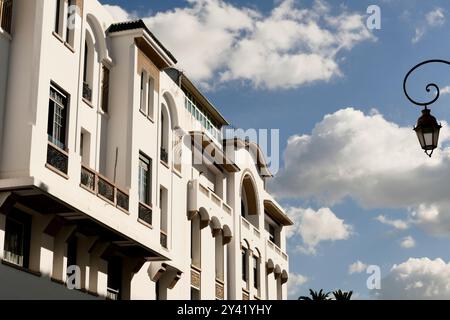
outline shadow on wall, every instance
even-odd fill
[[[72,300],[99,300],[101,299],[88,294],[75,290],[71,290],[60,284],[53,282],[48,277],[38,277],[16,269],[6,266],[0,264],[0,300]]]

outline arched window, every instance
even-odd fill
[[[256,249],[253,253],[252,259],[253,277],[253,286],[257,293],[257,296],[260,297],[261,295],[260,289],[261,287],[260,283],[261,279],[261,274],[260,270],[261,262],[261,255],[258,249]]]
[[[161,144],[160,160],[169,165],[169,152],[170,130],[171,132],[170,123],[170,119],[168,110],[167,106],[163,103],[161,109],[160,130]]]
[[[83,81],[83,98],[90,103],[92,103],[93,88],[94,80],[94,73],[95,53],[95,49],[94,42],[93,38],[89,32],[86,32],[86,36],[84,52],[84,58]]]
[[[243,179],[241,190],[241,215],[257,228],[259,228],[259,222],[258,197],[256,191],[256,187],[253,178],[248,173]]]

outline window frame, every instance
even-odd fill
[[[138,178],[138,186],[139,202],[152,207],[152,159],[143,153],[141,151],[139,154]],[[147,181],[146,185],[144,186],[145,190],[142,190],[143,182],[142,180],[141,169],[146,169],[146,173],[145,177]],[[147,166],[142,166],[143,163]],[[144,195],[143,191],[145,193],[145,197]],[[141,198],[144,196],[144,199]]]

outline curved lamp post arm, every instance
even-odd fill
[[[432,100],[424,102],[420,102],[415,100],[410,97],[407,91],[406,87],[409,76],[417,69],[423,66],[424,65],[432,63],[442,63],[448,65],[450,65],[450,61],[448,61],[440,59],[435,59],[431,60],[428,60],[420,63],[411,69],[406,75],[403,84],[403,89],[405,94],[409,101],[416,105],[420,106],[424,106],[426,108],[434,103],[439,99],[440,95],[440,89],[438,85],[434,83],[429,83],[426,87],[426,92],[430,92],[433,87],[436,91],[436,95]]]

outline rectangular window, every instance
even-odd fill
[[[48,137],[49,141],[61,149],[66,150],[66,134],[68,98],[65,94],[53,87],[51,87],[50,90],[49,106],[48,123]]]
[[[162,247],[166,248],[168,247],[167,238],[168,228],[167,223],[168,225],[168,196],[167,189],[161,186],[160,189],[160,197],[159,201],[160,207],[160,232],[161,230],[160,239],[160,243]]]
[[[15,210],[6,217],[4,250],[4,260],[8,262],[27,269],[29,266],[30,237],[31,233],[31,217],[28,215],[17,210]]]
[[[145,71],[142,71],[141,73],[140,86],[140,108],[141,112],[146,113],[146,87],[145,89],[146,83],[146,75]]]
[[[253,284],[254,288],[258,289],[259,287],[259,269],[258,264],[259,260],[258,257],[254,256],[253,257]]]
[[[110,75],[110,71],[106,66],[102,66],[102,81],[101,104],[101,108],[103,112],[108,113],[109,103],[109,89]]]
[[[151,205],[151,168],[152,166],[151,159],[147,157],[140,153],[139,160],[139,201],[145,204]]]
[[[113,257],[108,260],[108,270],[107,293],[107,298],[111,300],[121,300],[122,272],[122,259],[119,257]]]
[[[147,115],[151,118],[153,119],[154,115],[154,107],[155,87],[155,81],[151,76],[148,81],[148,99],[147,103],[148,103],[147,111]]]
[[[247,251],[248,250],[244,249],[242,251],[242,280],[246,282],[247,282],[248,278],[247,269]]]
[[[275,227],[273,225],[269,224],[268,229],[269,227],[269,240],[274,243],[275,243]]]
[[[68,0],[68,5],[66,17],[66,35],[65,40],[69,45],[73,47],[74,45],[74,41],[75,21],[74,17],[75,18],[76,10],[74,10],[75,6],[75,0]]]

